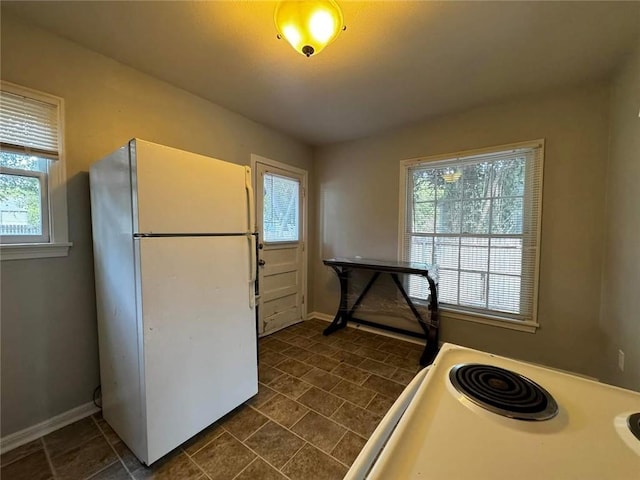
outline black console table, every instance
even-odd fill
[[[431,364],[438,350],[438,330],[439,326],[438,311],[437,290],[435,282],[430,275],[426,264],[410,262],[386,261],[357,258],[333,258],[323,260],[324,264],[333,268],[339,278],[341,295],[338,311],[330,326],[325,329],[323,333],[325,336],[346,327],[349,320],[359,323],[426,339],[426,346],[420,360],[421,365]],[[373,285],[381,274],[389,274],[418,322],[424,331],[424,336],[409,331],[364,320],[354,318],[353,315]],[[430,298],[429,309],[431,313],[430,322],[426,322],[409,297],[398,276],[400,274],[414,274],[423,276],[427,280],[430,290]],[[348,294],[350,273],[355,269],[366,270],[372,272],[371,277],[351,308],[348,305]]]

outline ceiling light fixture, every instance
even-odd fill
[[[454,168],[445,168],[442,174],[441,175],[445,182],[448,183],[454,183],[458,181],[461,177],[462,176],[462,172],[458,169]]]
[[[275,10],[274,19],[278,33],[278,38],[284,38],[298,52],[308,57],[317,54],[337,38],[340,32],[346,29],[341,9],[334,0],[287,1],[283,0],[278,3]]]

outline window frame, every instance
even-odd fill
[[[23,177],[35,178],[39,180],[41,197],[40,199],[41,211],[41,228],[42,234],[38,236],[34,235],[10,235],[11,241],[3,244],[6,245],[40,243],[49,243],[50,236],[49,219],[48,183],[48,177],[47,172],[36,170],[29,170],[4,167],[1,173],[4,175],[10,175]],[[3,240],[7,238],[7,236],[3,236]]]
[[[0,261],[11,260],[57,257],[67,256],[69,249],[72,245],[68,238],[68,222],[66,184],[66,161],[64,136],[65,122],[64,99],[56,96],[2,80],[0,84],[0,89],[4,91],[50,104],[55,106],[58,114],[58,159],[54,161],[48,161],[47,172],[2,168],[3,172],[14,174],[14,172],[24,172],[17,174],[25,176],[38,176],[46,178],[46,189],[41,193],[47,197],[42,203],[43,227],[43,233],[47,229],[48,235],[44,234],[36,242],[25,239],[15,238],[9,243],[0,243]],[[29,240],[34,240],[30,235]]]
[[[427,164],[433,162],[441,162],[437,167],[444,166],[448,162],[455,165],[457,158],[483,155],[519,149],[540,148],[540,177],[536,192],[539,198],[537,212],[530,209],[523,209],[524,216],[528,212],[537,216],[537,230],[534,236],[537,246],[533,266],[533,271],[529,270],[529,275],[533,275],[533,287],[532,314],[530,320],[520,320],[503,316],[496,311],[468,308],[461,309],[453,305],[444,304],[440,305],[440,310],[443,317],[506,328],[525,332],[534,333],[539,328],[538,317],[538,303],[540,252],[544,167],[544,139],[536,140],[462,151],[444,154],[413,158],[400,161],[399,172],[399,211],[398,234],[398,260],[402,261],[405,257],[405,240],[409,210],[408,183],[407,176],[409,168],[414,167],[419,164]],[[532,182],[531,174],[525,174],[525,184]],[[525,187],[523,201],[526,202],[527,190],[536,186],[532,184],[529,188]],[[527,262],[522,260],[523,278]],[[416,298],[411,298],[417,303],[422,303],[426,301]],[[523,255],[528,250],[523,243]]]
[[[298,186],[297,199],[298,217],[300,217],[300,210],[302,203],[303,197],[302,193],[303,187],[301,179],[291,177],[279,174],[277,172],[267,171],[264,173],[270,175],[273,177],[278,177],[288,181],[296,182]],[[297,227],[297,239],[277,240],[266,240],[266,232],[262,238],[262,242],[266,245],[288,245],[297,244],[301,242],[302,229],[299,221]],[[264,193],[264,185],[265,177],[264,175],[262,180],[263,184],[262,187]],[[264,211],[263,214],[263,229],[266,231],[264,228]],[[264,200],[263,202],[263,209],[264,207]]]

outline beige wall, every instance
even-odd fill
[[[311,148],[234,113],[67,41],[27,25],[3,13],[1,39],[2,79],[63,97],[66,103],[66,146],[70,239],[74,244],[68,258],[13,261],[1,262],[2,368],[2,436],[32,425],[91,400],[93,389],[99,383],[91,237],[88,171],[90,164],[135,136],[148,140],[242,164],[248,164],[252,153],[308,169],[313,165]],[[214,59],[202,68],[216,68]]]
[[[601,319],[601,327],[606,334],[606,347],[604,360],[606,380],[624,387],[640,390],[640,197],[639,190],[640,170],[640,44],[613,80],[611,95],[610,154],[607,182],[606,223],[606,244],[603,265],[603,279]],[[625,353],[625,368],[623,373],[617,369],[618,349]]]
[[[375,137],[321,148],[316,152],[317,240],[312,252],[314,302],[312,310],[333,315],[338,301],[338,283],[333,272],[321,265],[322,257],[360,255],[364,257],[397,259],[399,160],[536,139],[546,138],[540,278],[539,313],[540,330],[533,334],[450,319],[441,321],[442,340],[448,341],[599,377],[603,332],[599,323],[601,263],[603,251],[603,229],[608,130],[608,86],[598,83],[481,108],[432,120]]]

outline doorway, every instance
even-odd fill
[[[259,234],[258,265],[258,277],[260,289],[258,316],[258,335],[266,335],[306,319],[306,267],[307,261],[306,242],[307,230],[306,226],[307,204],[306,199],[307,171],[252,154],[252,168],[254,175],[256,198],[256,227]]]

